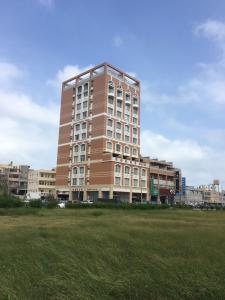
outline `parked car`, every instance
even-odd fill
[[[60,204],[59,202],[57,206],[60,208],[65,208],[65,202],[60,202]]]

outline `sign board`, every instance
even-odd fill
[[[182,177],[182,194],[185,195],[186,193],[186,177]]]
[[[151,196],[158,196],[159,194],[158,190],[155,188],[154,183],[154,178],[151,178],[150,183],[150,192]]]

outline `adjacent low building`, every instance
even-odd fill
[[[40,170],[29,170],[28,175],[28,183],[27,196],[32,198],[31,195],[38,195],[43,198],[51,194],[51,195],[55,195],[55,169],[48,170],[42,169],[38,169]]]
[[[27,192],[28,178],[28,172],[30,167],[27,165],[14,165],[12,161],[11,163],[7,164],[0,164],[0,184],[4,189],[7,193],[20,196],[24,196]]]

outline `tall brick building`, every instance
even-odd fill
[[[102,198],[110,199],[115,198],[129,202],[146,200],[164,197],[168,198],[172,194],[180,190],[180,171],[174,168],[172,163],[142,157],[140,153],[140,82],[124,72],[107,63],[103,63],[79,75],[65,81],[62,85],[62,91],[58,149],[56,176],[56,192],[59,197],[64,197],[73,200],[82,200]]]

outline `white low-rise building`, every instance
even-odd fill
[[[29,170],[28,175],[28,181],[27,198],[31,197],[31,195],[37,194],[41,197],[45,197],[51,194],[55,196],[55,169],[50,170],[40,169],[38,170]]]

